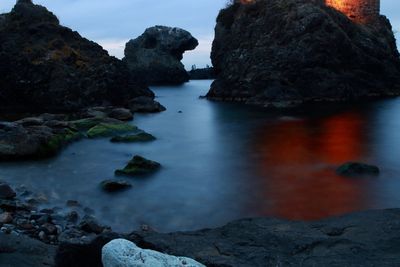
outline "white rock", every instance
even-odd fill
[[[102,250],[102,260],[104,267],[205,267],[205,266],[189,258],[181,257],[177,257],[161,253],[156,251],[138,248],[134,243],[124,239],[115,239],[104,246]]]

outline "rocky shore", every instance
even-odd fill
[[[391,25],[386,17],[380,16],[372,22],[363,24],[354,22],[342,13],[325,5],[324,1],[290,0],[284,2],[277,0],[259,0],[255,1],[238,1],[219,12],[211,56],[217,77],[207,95],[208,99],[241,102],[262,106],[284,108],[319,102],[352,101],[368,98],[390,97],[400,94],[400,59]]]
[[[400,238],[400,209],[358,212],[349,215],[312,222],[299,222],[268,218],[245,219],[233,222],[221,227],[190,232],[162,233],[155,232],[148,226],[143,226],[141,230],[126,234],[115,233],[111,229],[98,223],[88,208],[81,207],[76,201],[67,201],[66,206],[72,211],[65,213],[65,209],[37,209],[40,198],[23,188],[18,188],[16,193],[8,185],[0,183],[0,266],[25,267],[35,262],[35,267],[48,266],[69,267],[102,266],[102,247],[114,239],[123,238],[133,242],[143,249],[149,249],[171,255],[185,256],[207,266],[231,267],[242,266],[300,266],[339,266],[400,266],[400,248],[398,242]]]

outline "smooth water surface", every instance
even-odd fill
[[[333,110],[281,114],[243,105],[212,102],[198,97],[207,93],[211,81],[193,81],[181,87],[157,87],[153,88],[160,102],[168,108],[164,113],[136,115],[133,123],[156,136],[157,140],[151,143],[129,144],[113,144],[107,139],[81,141],[68,146],[58,157],[46,160],[0,164],[0,178],[16,186],[23,184],[31,190],[45,194],[49,199],[49,206],[65,207],[65,202],[71,199],[78,200],[82,205],[92,208],[99,219],[119,231],[131,231],[144,223],[159,231],[189,230],[222,225],[234,219],[255,216],[273,216],[291,219],[312,220],[359,210],[400,207],[400,99],[386,100]],[[124,166],[135,153],[160,162],[163,166],[161,171],[150,177],[128,178],[133,184],[133,189],[112,195],[102,192],[99,187],[100,181],[114,177],[114,170]],[[378,178],[346,178],[337,176],[334,171],[336,166],[350,160],[377,164],[383,171]]]

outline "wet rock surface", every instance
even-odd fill
[[[55,15],[42,6],[34,4],[30,1],[18,1],[10,13],[1,15],[0,32],[0,71],[1,75],[0,86],[0,99],[2,103],[0,110],[41,111],[75,111],[87,106],[102,105],[109,105],[126,106],[132,98],[144,96],[151,102],[155,95],[148,89],[142,78],[128,69],[125,63],[111,56],[99,45],[82,37],[78,33],[60,25],[59,21]]]
[[[183,57],[183,53],[188,50],[192,50],[197,47],[198,41],[188,32],[182,29],[163,26],[156,26],[147,29],[142,35],[135,39],[130,41],[126,44],[124,61],[134,73],[140,73],[140,76],[145,78],[148,83],[152,85],[167,84],[180,84],[188,81],[189,77],[181,61]]]
[[[346,176],[354,177],[357,176],[376,176],[380,174],[380,169],[376,166],[363,163],[355,162],[349,162],[340,166],[336,171],[339,175]]]
[[[133,242],[141,248],[153,250],[172,255],[182,255],[193,259],[207,266],[227,267],[246,266],[299,266],[299,262],[304,266],[363,266],[367,263],[371,266],[398,266],[400,262],[400,248],[398,244],[400,230],[400,209],[392,210],[367,211],[316,222],[293,222],[282,220],[266,218],[238,220],[216,229],[208,229],[191,232],[181,232],[166,234],[149,231],[134,232],[128,235],[121,235],[113,233],[102,234],[77,246],[70,242],[64,242],[59,250],[58,259],[69,259],[63,266],[79,267],[89,263],[93,266],[101,266],[101,248],[110,241],[117,238],[124,238]]]
[[[358,24],[353,22],[343,14],[316,1],[298,0],[288,0],[283,5],[281,0],[259,0],[252,4],[244,4],[236,3],[222,10],[218,16],[211,57],[217,77],[207,96],[209,99],[242,102],[263,106],[281,108],[297,106],[305,103],[359,100],[363,98],[375,98],[400,94],[400,61],[391,25],[387,18],[382,16],[370,24]]]
[[[155,172],[161,168],[161,164],[157,162],[150,160],[149,160],[145,158],[137,155],[133,157],[123,169],[119,169],[115,171],[115,174],[118,175],[137,176],[150,174],[154,172]]]
[[[103,190],[110,193],[116,192],[128,189],[132,187],[132,185],[128,182],[125,180],[106,180],[102,182],[101,183],[100,185]]]

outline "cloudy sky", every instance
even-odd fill
[[[38,4],[42,4],[58,16],[62,24],[80,32],[83,36],[99,43],[113,55],[122,58],[124,46],[129,39],[135,38],[141,34],[145,28],[157,25],[163,25],[180,27],[189,31],[199,40],[200,44],[196,50],[185,54],[184,61],[187,68],[194,64],[201,67],[210,64],[209,55],[214,33],[215,19],[219,11],[228,0],[33,0]],[[400,0],[382,0],[382,13],[390,18],[394,27],[395,31],[400,31]],[[16,0],[0,0],[0,13],[9,12]],[[400,35],[396,36],[400,39]]]

